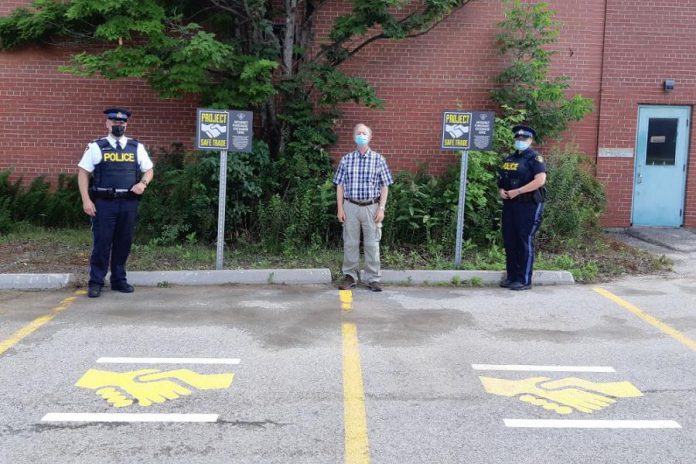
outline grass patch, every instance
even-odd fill
[[[23,224],[16,224],[12,233],[0,236],[0,273],[87,273],[91,248],[91,232],[87,229],[49,229]],[[655,273],[668,270],[671,263],[665,258],[626,245],[608,236],[602,236],[588,244],[566,246],[562,253],[538,252],[535,269],[570,271],[578,282],[600,282],[626,275]],[[268,254],[261,244],[241,244],[229,247],[225,250],[224,269],[330,268],[334,278],[339,278],[343,249],[314,247],[284,250],[278,254]],[[135,271],[198,270],[211,270],[215,268],[216,249],[214,243],[207,246],[188,241],[170,247],[151,242],[134,244],[128,263],[128,269]],[[455,269],[452,256],[440,250],[432,252],[422,248],[404,246],[399,248],[384,246],[382,250],[382,269],[417,269],[442,270]],[[505,252],[497,246],[482,249],[467,245],[462,255],[462,264],[458,269],[471,270],[504,270]],[[454,277],[448,284],[456,286],[481,286],[481,281],[463,282]]]

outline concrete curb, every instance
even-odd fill
[[[326,268],[319,268],[315,269],[268,269],[201,271],[173,271],[151,272],[128,272],[128,282],[134,285],[153,286],[164,283],[180,285],[208,285],[231,284],[319,284],[330,283],[332,279],[330,270]]]
[[[475,279],[480,281],[481,285],[496,285],[504,276],[504,272],[498,271],[490,271],[472,270],[468,271],[448,270],[415,270],[393,271],[383,270],[382,275],[381,282],[385,283],[400,284],[425,284],[452,283],[456,281],[461,283],[470,282]],[[533,281],[534,285],[553,285],[574,284],[575,282],[571,273],[567,271],[542,271],[535,271],[533,275]]]
[[[162,271],[148,272],[136,271],[128,272],[128,281],[136,286],[198,285],[245,284],[277,284],[290,285],[313,284],[328,284],[332,282],[331,271],[325,267],[314,269],[264,269],[203,271]],[[417,284],[421,285],[463,283],[478,279],[482,285],[496,285],[503,275],[501,271],[411,270],[395,271],[383,270],[381,282],[393,284]],[[0,290],[19,289],[54,289],[66,287],[78,281],[74,274],[0,274]],[[545,285],[575,284],[572,274],[566,271],[542,271],[534,271],[534,285]]]
[[[72,280],[72,274],[0,274],[0,290],[15,289],[51,289],[62,288],[68,286]]]

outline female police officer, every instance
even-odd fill
[[[500,286],[514,290],[526,290],[531,288],[534,256],[534,246],[533,241],[541,223],[545,196],[546,168],[542,157],[530,148],[536,133],[532,128],[518,124],[512,130],[514,134],[516,151],[505,159],[499,170],[499,180],[498,184],[500,195],[503,200],[502,223],[503,240],[506,253],[507,277],[500,282]]]

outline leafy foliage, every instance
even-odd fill
[[[586,156],[575,151],[552,153],[547,160],[549,175],[547,184],[548,196],[544,220],[546,224],[541,233],[540,240],[548,244],[548,248],[557,249],[593,240],[597,237],[599,230],[599,219],[606,204],[606,197],[602,186],[594,175],[594,166]]]
[[[157,180],[150,185],[140,205],[140,216],[143,220],[137,230],[141,240],[155,240],[162,244],[174,244],[190,236],[208,243],[217,236],[220,157],[212,153],[185,155],[178,145],[171,153],[163,153],[157,166]],[[233,235],[237,237],[251,230],[255,230],[257,225],[255,218],[256,209],[265,192],[273,191],[273,177],[268,175],[272,168],[267,146],[262,143],[256,143],[251,154],[237,153],[228,158],[225,221],[227,238]]]
[[[335,105],[349,101],[377,108],[381,104],[372,87],[362,79],[344,74],[336,66],[367,44],[383,39],[401,39],[425,33],[470,0],[353,0],[351,13],[337,17],[327,43],[317,52],[310,54],[314,14],[322,7],[324,1],[298,0],[281,3],[264,0],[211,0],[204,2],[188,0],[34,0],[31,7],[15,10],[10,16],[0,19],[0,48],[15,48],[31,42],[74,43],[84,51],[73,55],[71,64],[61,69],[82,76],[100,75],[108,79],[132,77],[145,79],[163,98],[175,98],[187,93],[198,94],[202,106],[250,109],[261,115],[262,137],[273,159],[288,157],[287,165],[294,165],[302,158],[307,166],[317,164],[320,173],[328,161],[325,148],[334,141],[333,122],[340,116]],[[298,130],[298,121],[316,123],[313,131]],[[278,26],[278,17],[285,15],[284,27]]]
[[[187,0],[35,0],[30,8],[20,9],[0,20],[0,48],[12,48],[36,41],[77,44],[88,51],[76,54],[66,71],[85,76],[100,75],[109,79],[136,77],[144,79],[163,97],[177,97],[183,93],[196,93],[202,105],[220,108],[250,108],[258,114],[263,128],[251,154],[231,154],[227,170],[226,235],[227,242],[261,244],[267,251],[288,255],[340,244],[341,228],[335,216],[335,189],[330,182],[331,164],[326,148],[336,141],[333,129],[341,115],[336,106],[349,101],[378,109],[382,105],[373,88],[360,78],[344,74],[337,66],[368,44],[380,39],[402,39],[426,33],[468,0],[353,0],[351,13],[336,18],[327,43],[314,55],[309,54],[312,18],[321,1],[285,2],[299,5],[299,28],[293,31],[290,22],[276,28],[278,12],[265,0],[216,0],[204,3]],[[495,179],[498,162],[512,150],[511,125],[527,121],[537,129],[541,139],[553,137],[591,110],[591,101],[578,96],[567,100],[568,77],[547,78],[553,52],[544,49],[558,38],[558,24],[546,5],[507,0],[508,8],[498,40],[500,50],[512,63],[499,77],[500,86],[491,96],[502,107],[502,117],[497,119],[492,152],[469,152],[465,217],[465,253],[481,245],[489,247],[481,257],[473,253],[476,266],[491,266],[501,261],[499,225],[500,205]],[[158,157],[157,175],[140,204],[139,246],[211,243],[217,232],[219,156],[215,154],[184,153],[180,146]],[[454,246],[459,182],[459,163],[440,177],[425,172],[399,173],[390,191],[382,242],[385,249],[410,248],[413,254],[425,253],[442,263],[449,262]],[[552,249],[578,241],[595,231],[605,198],[582,155],[570,152],[549,156],[549,196],[541,239],[542,246]],[[9,183],[9,173],[0,173],[0,233],[9,230],[14,220],[49,226],[86,224],[74,177],[61,177],[54,191],[40,178],[24,189],[19,182]],[[286,20],[297,12],[287,9]]]
[[[13,224],[20,222],[25,222],[40,226],[61,227],[71,227],[86,224],[88,220],[82,211],[79,193],[75,176],[59,175],[57,189],[51,189],[50,184],[46,183],[42,177],[37,177],[26,187],[22,187],[22,179],[18,179],[13,183],[9,182],[10,170],[0,172],[0,232],[8,233],[12,228]]]
[[[525,111],[527,121],[537,132],[539,141],[557,136],[566,129],[570,121],[578,121],[594,109],[592,100],[577,94],[568,100],[566,94],[570,81],[568,76],[548,77],[552,57],[555,52],[544,48],[556,42],[561,24],[553,19],[555,12],[549,9],[547,3],[524,3],[519,0],[504,0],[507,6],[505,20],[498,24],[502,31],[497,35],[499,53],[510,60],[510,65],[497,78],[500,86],[491,92],[492,99],[505,108]]]

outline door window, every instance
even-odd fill
[[[649,118],[646,160],[646,165],[661,166],[675,166],[676,150],[677,129],[679,119],[675,118]]]

